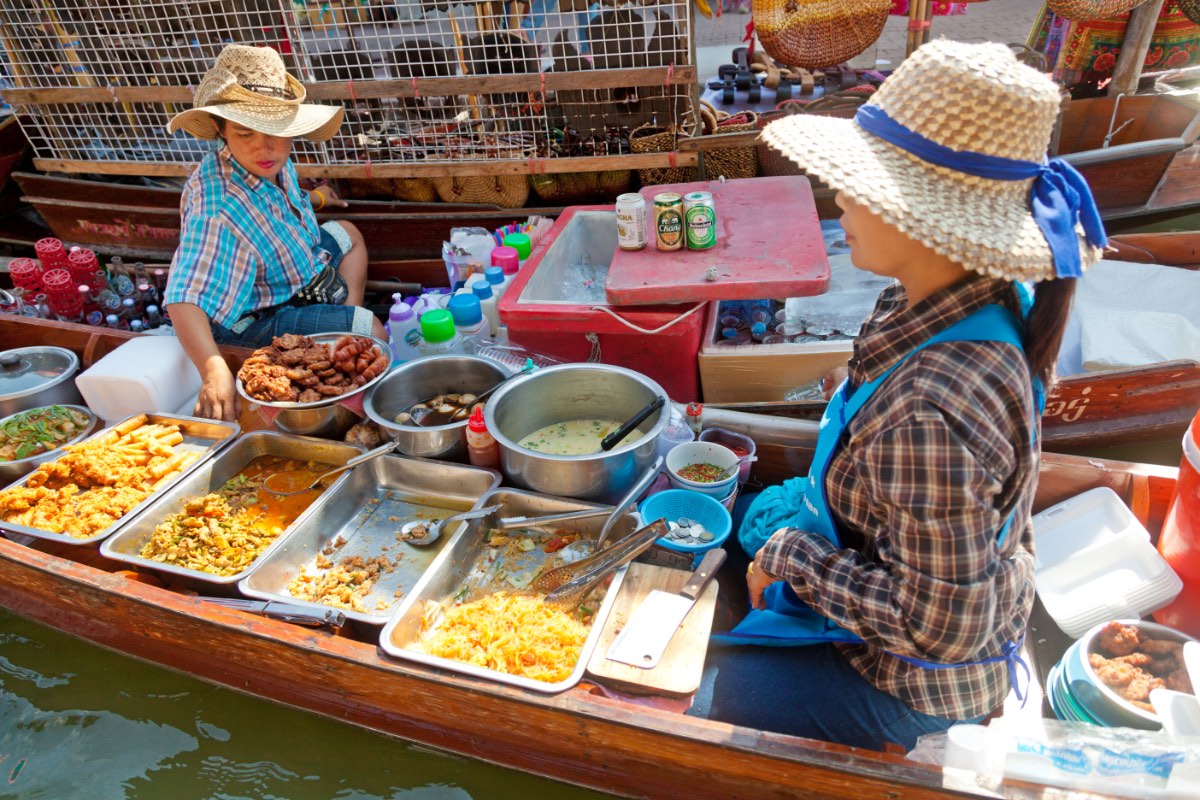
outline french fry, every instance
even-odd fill
[[[113,430],[120,436],[127,434],[137,429],[148,422],[148,417],[144,414],[139,414],[114,427]]]

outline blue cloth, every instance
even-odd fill
[[[1034,219],[1045,237],[1053,256],[1056,277],[1077,278],[1082,276],[1082,262],[1075,230],[1077,220],[1082,225],[1088,245],[1102,248],[1108,243],[1100,216],[1089,187],[1082,175],[1067,162],[1057,158],[1038,162],[1009,159],[970,151],[957,151],[928,139],[893,119],[880,106],[864,105],[857,111],[854,121],[863,130],[906,151],[929,163],[986,179],[1012,181],[1034,179],[1030,201]]]

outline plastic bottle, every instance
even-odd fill
[[[394,303],[389,313],[388,329],[393,355],[393,363],[403,363],[420,357],[419,345],[421,340],[421,334],[419,321],[411,306],[404,302],[401,294],[397,293],[392,295]]]
[[[144,326],[143,322],[139,319],[134,319],[129,322],[130,327],[130,331],[135,333],[139,333],[143,331]]]
[[[498,291],[497,295],[502,295],[515,278],[520,268],[520,261],[519,254],[514,248],[502,246],[495,249],[492,254],[491,260],[494,267],[500,267],[504,279],[503,289]]]
[[[460,354],[464,353],[461,337],[456,332],[453,319],[449,311],[442,309],[435,309],[425,313],[420,317],[421,339],[419,350],[422,356],[454,354]]]
[[[466,435],[469,463],[479,467],[499,468],[500,461],[498,444],[486,426],[482,406],[476,406],[473,411],[468,421]]]
[[[484,315],[480,300],[475,295],[462,293],[454,295],[449,301],[448,308],[453,318],[456,330],[463,338],[474,337],[483,340],[489,340],[491,335],[490,320]]]
[[[158,328],[163,322],[158,306],[154,305],[148,305],[145,310],[147,321],[147,328],[149,329]]]
[[[474,294],[479,300],[482,312],[489,322],[491,332],[499,329],[500,323],[497,307],[497,299],[494,294],[491,284],[485,280],[474,284],[472,290]]]
[[[497,299],[497,302],[504,292],[511,280],[506,281],[505,277],[501,268],[493,266],[486,269],[484,274],[487,281],[492,287],[493,293]]]
[[[503,245],[517,250],[519,259],[519,267],[523,267],[529,256],[531,251],[531,241],[528,235],[521,233],[512,233],[505,236],[503,241]]]

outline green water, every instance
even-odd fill
[[[241,800],[365,800],[394,797],[416,800],[487,798],[595,798],[601,795],[548,780],[411,745],[223,689],[92,646],[0,610],[0,798],[28,800]]]

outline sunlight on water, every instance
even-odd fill
[[[0,798],[32,800],[179,800],[186,797],[226,800],[470,800],[474,798],[592,798],[600,795],[524,774],[406,744],[311,715],[244,696],[114,654],[0,611]]]

